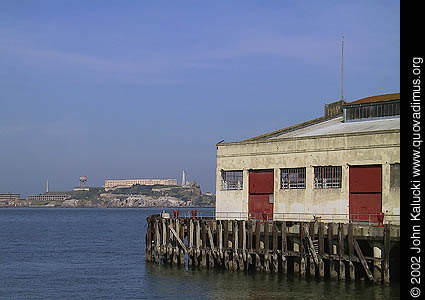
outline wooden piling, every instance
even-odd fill
[[[202,241],[201,248],[201,262],[200,264],[201,268],[206,268],[207,266],[207,248],[206,243],[207,245],[207,240],[206,236],[207,236],[206,222],[203,220],[202,220],[200,225],[201,235],[201,243]]]
[[[178,220],[172,220],[171,218],[170,223],[170,246],[172,258],[172,260],[171,258],[172,264],[177,265],[178,261],[179,247],[178,249],[177,241],[176,237],[178,237],[178,233],[180,229]],[[172,231],[174,230],[176,232],[175,236]]]
[[[337,279],[338,277],[338,273],[335,268],[335,263],[332,257],[334,256],[333,249],[333,238],[334,240],[333,233],[333,223],[328,223],[328,237],[329,257],[329,263],[330,277],[333,279]]]
[[[233,270],[237,270],[238,268],[238,254],[239,242],[238,231],[239,233],[238,225],[238,221],[232,221],[232,242],[233,242],[232,246],[233,250],[232,257],[232,264]]]
[[[224,265],[223,264],[224,253],[223,252],[223,228],[222,221],[217,221],[216,227],[217,233],[217,245],[218,249],[216,259],[217,264],[220,266]]]
[[[345,264],[343,256],[344,254],[344,240],[343,229],[343,225],[344,224],[340,223],[338,225],[338,249],[339,263],[338,276],[340,280],[345,280]]]
[[[390,258],[390,225],[386,224],[384,228],[384,251],[383,270],[383,283],[385,284],[389,284],[390,282],[390,266],[389,262]]]
[[[273,222],[272,227],[272,234],[273,252],[276,252],[278,249],[278,229],[279,225],[278,222]]]
[[[160,253],[159,255],[160,249],[160,236],[159,225],[159,221],[160,220],[156,219],[154,224],[155,240],[155,257],[154,259],[156,263],[159,263],[160,259]]]
[[[259,254],[261,250],[260,248],[261,232],[261,224],[259,220],[257,220],[255,226],[255,231],[256,249],[256,255],[255,253],[256,260],[255,258],[256,264],[256,270],[257,272],[261,272],[263,270],[263,266],[261,262],[261,258]]]
[[[319,248],[318,253],[320,258],[319,261],[318,270],[320,279],[325,277],[325,264],[322,257],[324,257],[325,252],[324,251],[324,227],[325,227],[323,222],[319,222],[319,226],[318,231],[319,238],[318,242],[319,244]]]
[[[196,248],[194,252],[194,258],[195,266],[199,266],[200,262],[200,258],[201,252],[200,247],[201,249],[201,233],[200,222],[199,220],[195,220],[194,225],[195,223],[195,246]]]
[[[186,222],[185,221],[187,220],[179,220],[180,226],[179,238],[181,243],[180,244],[181,246],[179,252],[179,264],[184,266],[185,264],[185,256],[187,252],[187,250],[184,243],[185,237],[185,231],[186,225],[185,227]]]
[[[246,265],[246,269],[248,268],[247,263],[247,259],[246,242],[247,238],[246,237],[246,224],[245,220],[241,220],[243,221],[240,221],[240,232],[242,247],[242,251],[239,252],[239,260],[241,263],[240,267],[242,271],[243,270],[244,270]]]
[[[208,237],[209,241],[209,248],[210,250],[208,252],[208,264],[209,268],[214,268],[215,262],[218,256],[217,249],[214,242],[213,229],[213,222],[211,221],[210,220],[207,224]]]
[[[360,247],[356,239],[353,240],[354,249],[355,249],[360,260],[369,279],[369,280],[374,281],[376,281],[375,280],[364,257]]]
[[[229,236],[228,231],[228,220],[224,220],[223,223],[223,232],[223,242],[224,260],[224,264],[227,269],[229,269],[229,257],[228,250],[229,246],[228,241]]]
[[[224,236],[223,238],[224,248],[226,251],[229,247],[228,240],[229,236],[228,229],[229,228],[228,223],[229,221],[228,220],[224,220],[223,222],[224,230]]]
[[[188,243],[189,253],[188,262],[189,266],[193,266],[194,264],[194,224],[192,219],[189,219],[189,228]]]
[[[299,236],[300,238],[299,248],[299,252],[300,258],[299,256],[300,268],[300,274],[302,278],[306,277],[306,263],[304,255],[304,248],[305,228],[305,224],[304,222],[300,222]]]
[[[287,226],[286,221],[283,221],[281,227],[281,251],[282,267],[282,271],[285,275],[286,274],[288,270],[287,267],[287,257],[286,259],[287,251]]]
[[[261,239],[260,240],[261,231],[260,233],[261,227],[260,227],[261,225],[259,220],[257,220],[255,226],[255,241],[256,241],[255,245],[256,245],[255,247],[257,251],[260,251],[260,241]]]
[[[353,241],[354,237],[353,228],[353,224],[351,223],[349,223],[348,228],[348,235],[347,239],[348,247],[349,263],[348,261],[349,269],[349,279],[353,281],[355,280],[355,266],[353,262],[354,256],[354,250]]]
[[[233,221],[232,224],[232,232],[233,240],[232,238],[233,243],[232,247],[235,251],[236,250],[239,248],[239,234],[238,221]]]
[[[270,222],[266,221],[264,223],[264,269],[266,273],[270,272],[270,268],[269,245],[269,223]]]
[[[315,222],[310,222],[309,225],[309,231],[308,229],[309,237],[308,243],[309,245],[311,254],[309,258],[309,273],[310,277],[315,277],[316,275],[316,267],[319,263],[315,247],[314,248],[315,234]]]
[[[252,250],[253,248],[253,222],[252,220],[248,220],[247,223],[248,230],[247,243],[247,248],[248,250]]]
[[[278,271],[278,254],[277,256],[278,250],[278,231],[279,223],[281,223],[276,221],[272,223],[272,262],[273,272],[277,273]]]
[[[255,262],[255,270],[275,273],[279,272],[288,273],[288,260],[294,268],[289,271],[302,277],[321,278],[328,276],[335,279],[344,280],[355,280],[355,265],[361,262],[369,280],[386,284],[390,283],[390,251],[394,236],[399,242],[399,230],[392,230],[392,225],[387,225],[383,228],[376,228],[366,225],[314,222],[260,221],[231,220],[195,219],[189,218],[171,219],[158,216],[151,216],[147,218],[146,242],[145,248],[146,254],[146,261],[172,265],[184,265],[187,257],[189,266],[197,266],[210,269],[222,266],[233,271],[246,271]],[[382,251],[375,251],[374,257],[364,257],[363,251],[368,251],[368,244]],[[325,272],[325,263],[329,263],[329,273]],[[370,270],[369,264],[375,268]],[[363,240],[360,244],[356,239]]]
[[[149,262],[153,261],[152,260],[152,222],[151,217],[148,217],[147,220],[148,225],[147,229],[146,238],[146,243],[145,247],[146,249],[145,251],[146,259]]]

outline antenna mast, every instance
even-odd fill
[[[341,84],[341,100],[344,100],[344,36],[342,36],[342,66],[341,81],[342,79]]]

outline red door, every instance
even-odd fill
[[[264,218],[269,220],[273,218],[273,206],[274,184],[274,174],[273,170],[256,170],[249,172],[249,194],[248,205],[249,217],[252,218],[260,219]]]
[[[382,170],[381,165],[374,165],[370,166],[350,166],[349,173],[349,206],[350,220],[361,222],[378,222],[377,214],[381,212],[382,194]]]

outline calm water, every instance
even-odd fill
[[[0,299],[262,299],[346,299],[398,299],[400,295],[399,285],[384,287],[363,282],[351,283],[332,281],[303,280],[287,276],[211,270],[189,270],[182,267],[160,266],[145,262],[144,256],[146,225],[146,217],[161,210],[137,209],[0,209]]]

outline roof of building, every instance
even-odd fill
[[[341,115],[335,117],[328,117],[324,116],[308,121],[304,122],[271,132],[265,134],[241,141],[242,142],[249,142],[275,140],[281,138],[304,137],[339,134],[360,133],[374,132],[378,131],[399,130],[400,128],[400,120],[399,116],[364,120],[359,120],[346,122],[342,122],[343,118]],[[400,99],[400,93],[395,93],[391,94],[379,95],[360,99],[346,104],[348,105],[396,100]]]
[[[394,93],[390,94],[386,94],[373,96],[364,98],[348,103],[347,102],[348,105],[361,104],[376,102],[387,101],[395,100],[399,100],[400,98],[400,93]]]
[[[306,127],[271,137],[269,139],[283,138],[290,137],[303,137],[324,135],[337,134],[343,134],[356,132],[370,132],[386,130],[395,130],[400,128],[400,118],[398,117],[357,121],[349,122],[342,122],[342,117],[338,117],[333,119],[325,121]]]

